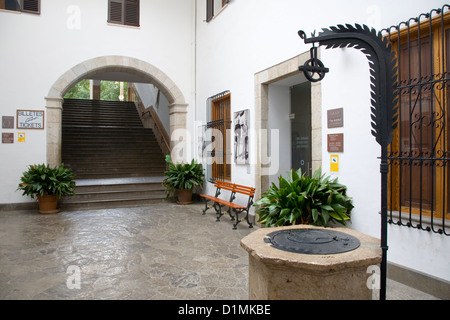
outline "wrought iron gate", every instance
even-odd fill
[[[450,137],[448,136],[450,120],[449,99],[450,43],[450,5],[445,5],[440,9],[435,9],[382,31],[390,40],[398,62],[398,81],[396,85],[399,93],[398,124],[388,155],[389,171],[389,187],[388,202],[389,210],[388,223],[443,234],[450,235],[450,211],[449,200],[450,190],[449,155]]]

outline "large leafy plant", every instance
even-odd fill
[[[322,174],[320,167],[311,177],[298,171],[291,170],[288,174],[288,178],[279,177],[279,186],[273,184],[254,205],[259,207],[256,211],[259,215],[259,221],[268,227],[273,226],[283,226],[295,224],[307,224],[328,227],[330,222],[336,222],[345,225],[350,218],[350,214],[353,207],[351,198],[346,195],[347,188],[337,182],[337,178],[333,179]]]
[[[180,163],[174,164],[171,160],[169,155],[166,156],[166,161],[169,165],[168,169],[165,173],[165,179],[163,180],[163,184],[166,188],[167,192],[167,198],[174,192],[178,190],[188,190],[192,191],[194,187],[202,185],[205,181],[202,164],[198,163],[193,159],[192,159],[191,163]]]
[[[74,176],[71,170],[67,168],[62,164],[53,168],[48,165],[42,164],[30,165],[27,171],[25,171],[20,179],[21,183],[19,184],[18,189],[23,191],[23,195],[31,196],[32,199],[36,196],[56,195],[59,198],[66,195],[73,195],[74,193],[75,185]]]

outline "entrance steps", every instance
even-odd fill
[[[123,102],[73,99],[65,99],[63,106],[62,120],[62,163],[73,171],[77,184],[75,192],[78,196],[66,197],[62,202],[65,208],[108,208],[121,206],[144,205],[156,201],[161,201],[165,199],[165,189],[161,184],[166,166],[163,154],[152,130],[143,127],[140,117],[133,102]]]
[[[138,177],[136,178],[120,178],[98,179],[88,179],[76,180],[76,195],[67,197],[62,200],[62,205],[65,210],[99,209],[123,207],[144,206],[163,201],[166,197],[165,193],[165,189],[162,185],[163,177]]]

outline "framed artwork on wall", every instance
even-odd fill
[[[198,127],[198,133],[197,137],[198,141],[197,140],[198,150],[198,155],[200,158],[204,158],[207,156],[206,153],[207,140],[206,138],[207,126],[205,125],[203,125]]]
[[[244,110],[240,111],[234,113],[234,158],[236,164],[249,164],[249,109]]]

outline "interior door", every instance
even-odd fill
[[[308,82],[291,87],[291,132],[292,136],[291,143],[291,167],[295,170],[301,168],[302,173],[307,173],[308,175],[312,175],[311,134],[311,84]]]

